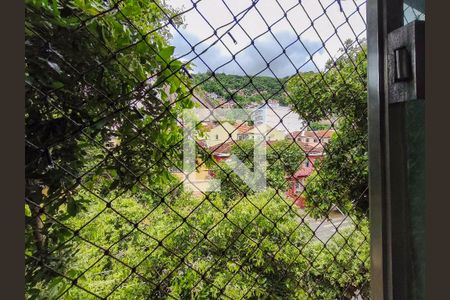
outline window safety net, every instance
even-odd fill
[[[26,299],[370,299],[370,259],[368,217],[367,91],[366,1],[361,0],[247,0],[243,1],[221,0],[27,0],[25,13],[26,161],[25,221]]]

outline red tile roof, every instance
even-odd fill
[[[331,129],[329,129],[327,130],[307,131],[304,131],[304,132],[303,136],[307,137],[320,138],[331,138],[332,135],[335,131]]]
[[[244,133],[252,129],[254,127],[252,126],[248,126],[247,124],[243,123],[239,123],[235,125],[235,127],[238,133]]]
[[[301,135],[301,131],[292,131],[294,132],[290,132],[286,134],[286,138],[290,139],[295,138],[296,138]]]
[[[302,142],[303,141],[297,141],[297,143],[306,154],[319,154],[323,153],[324,147],[323,149],[323,145],[319,143],[314,144]]]

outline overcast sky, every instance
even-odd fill
[[[176,47],[175,56],[186,62],[194,58],[194,72],[205,72],[209,70],[231,74],[256,74],[282,77],[294,74],[298,68],[302,71],[322,69],[329,58],[338,54],[338,49],[342,47],[342,42],[349,38],[355,40],[357,35],[363,33],[359,38],[365,38],[365,20],[361,17],[366,15],[365,4],[359,7],[359,14],[355,12],[357,7],[366,1],[362,0],[341,0],[343,12],[340,11],[338,1],[332,0],[278,0],[282,8],[273,0],[260,0],[252,7],[252,0],[167,0],[168,4],[176,8],[181,8],[185,11],[192,7],[195,1],[197,9],[193,9],[183,15],[186,26],[171,30],[173,35],[171,43]],[[323,8],[327,8],[326,12],[330,20],[324,15],[314,21],[314,28],[309,28],[312,21],[323,13]],[[349,17],[349,22],[345,23],[345,16]],[[217,34],[220,38],[214,35],[214,29],[217,29]],[[336,28],[340,39],[334,34]],[[194,53],[190,47],[196,45]],[[272,30],[266,33],[270,25]],[[296,37],[300,33],[300,42]],[[309,61],[313,53],[313,62]],[[253,38],[254,45],[249,44]],[[283,47],[287,50],[283,55]],[[324,41],[326,50],[322,47]],[[270,70],[266,68],[269,62]],[[287,12],[285,18],[283,10]],[[233,15],[237,16],[237,23]],[[299,1],[303,6],[298,5]]]

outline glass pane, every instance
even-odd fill
[[[425,236],[425,171],[425,124],[424,119],[425,103],[425,99],[415,99],[401,104],[404,116],[403,130],[406,153],[407,199],[404,208],[406,212],[406,222],[404,225],[407,227],[405,240],[408,244],[410,256],[410,260],[407,266],[408,282],[408,299],[423,299],[424,295],[425,245],[424,246]],[[404,25],[418,20],[425,21],[425,0],[404,0]]]
[[[423,0],[405,0],[404,3],[404,23],[405,25],[414,21],[419,20],[425,20],[425,11],[424,9],[425,5],[425,1]]]
[[[410,268],[411,280],[411,295],[409,299],[424,299],[425,267],[425,170],[425,100],[420,99],[411,101],[405,102],[406,120],[405,125],[407,149],[407,160],[408,192],[410,196],[410,204],[408,208],[410,212],[409,217],[412,260]]]

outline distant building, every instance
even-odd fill
[[[306,131],[296,131],[286,135],[286,139],[293,140],[299,145],[306,155],[306,158],[298,170],[293,175],[286,178],[290,183],[290,187],[286,194],[301,208],[304,208],[305,204],[305,198],[304,191],[307,179],[317,167],[317,160],[323,159],[324,155],[324,145],[329,142],[335,131],[330,129],[328,130]]]
[[[266,141],[275,141],[284,140],[286,134],[282,131],[271,127],[266,124],[260,124],[250,127],[248,127],[248,130],[244,131],[238,133],[238,140],[253,140],[256,136],[260,135],[264,136]]]
[[[295,202],[300,208],[304,208],[305,204],[304,189],[305,191],[306,180],[312,173],[317,165],[316,160],[324,158],[323,147],[317,147],[317,149],[308,151],[306,154],[306,157],[299,169],[295,172],[293,176],[286,177],[290,183],[290,187],[287,192],[287,196],[295,201]],[[305,144],[305,148],[308,148]]]
[[[295,131],[286,135],[286,139],[291,139],[289,140],[295,139],[297,142],[310,143],[312,144],[317,143],[325,144],[328,143],[335,131],[331,129],[327,129],[329,130],[306,131]]]
[[[218,107],[221,109],[230,109],[236,107],[235,102],[228,100],[226,101],[225,101],[219,104]]]
[[[208,94],[210,95],[209,96],[213,99],[218,99],[219,97],[219,95],[215,94],[217,93],[212,92]]]
[[[252,112],[252,119],[255,125],[265,124],[271,127],[286,133],[301,130],[304,128],[306,123],[302,120],[298,114],[292,111],[290,107],[286,106],[281,106],[275,101],[268,101],[268,104],[260,105],[256,108],[250,107],[247,108],[254,110]]]
[[[233,141],[229,141],[231,142],[227,142],[210,147],[208,149],[211,154],[216,161],[222,161],[228,159],[231,155],[231,148],[234,143]]]
[[[237,136],[237,140],[246,140],[248,137],[248,133],[253,127],[254,126],[250,126],[245,123],[241,122],[237,122],[236,127],[236,128],[238,132]]]
[[[208,132],[206,133],[207,137],[206,141],[205,141],[208,147],[210,147],[234,140],[238,140],[238,132],[235,127],[235,126],[228,122],[222,122],[217,125]]]

